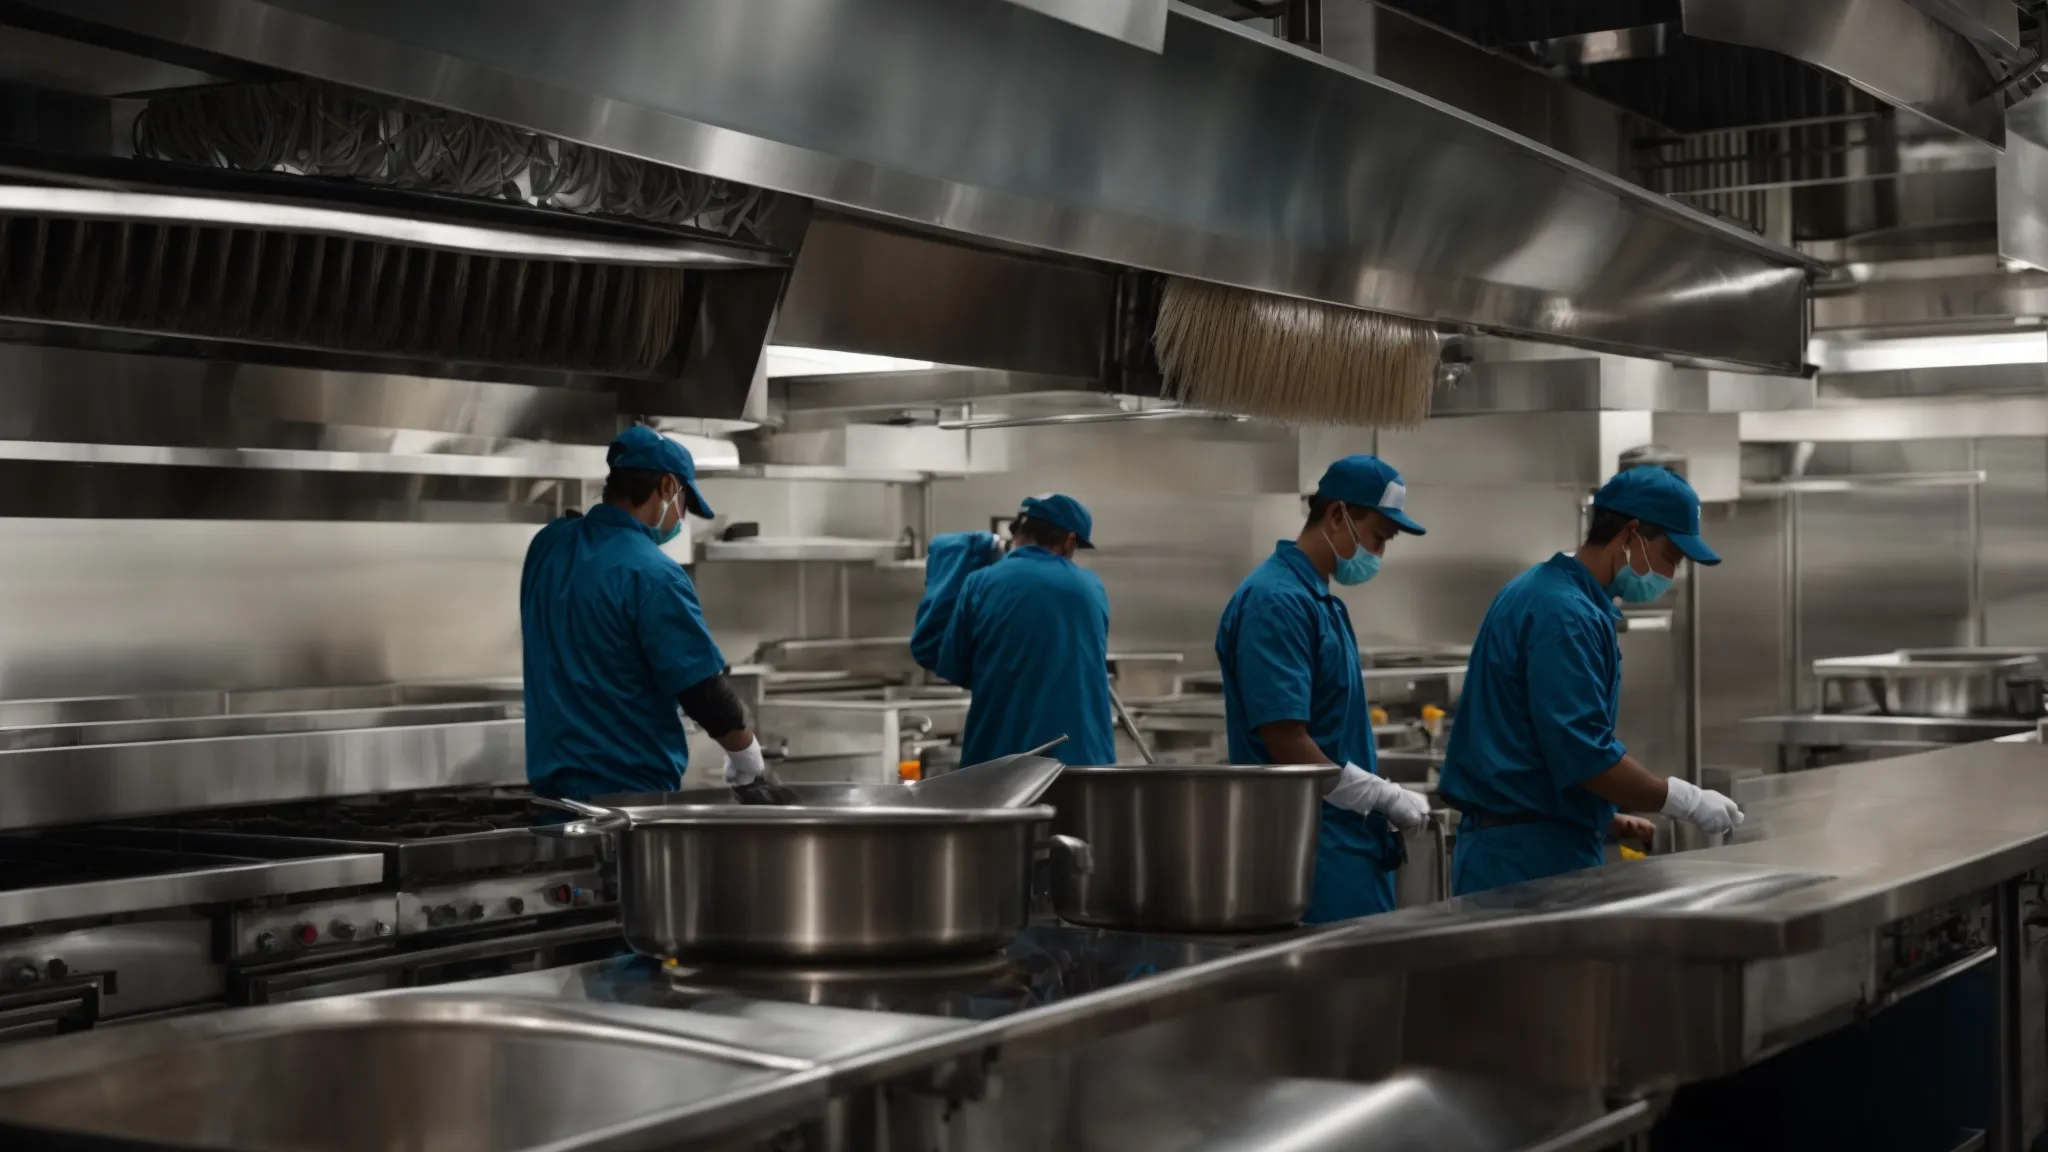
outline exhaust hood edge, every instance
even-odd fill
[[[1789,372],[1803,367],[1792,336],[1806,287],[1773,277],[1812,261],[1426,99],[1176,4],[1167,53],[1157,58],[1018,9],[1013,17],[943,0],[758,0],[817,18],[833,51],[815,59],[773,32],[774,12],[749,12],[745,22],[718,8],[628,0],[576,29],[585,51],[572,60],[542,51],[555,7],[537,4],[481,22],[479,5],[446,5],[430,20],[397,20],[395,5],[342,7],[310,0],[64,0],[60,8],[78,19],[268,67],[461,111],[664,164],[975,237],[1541,340]],[[907,135],[856,116],[827,151],[805,146],[788,116],[821,107],[822,94],[883,76],[933,116],[999,114],[1020,139],[1074,138],[1064,157],[1100,167],[1042,171],[981,149],[919,155],[954,138],[941,129]],[[1242,171],[1253,149],[1271,156],[1271,124],[1296,137],[1286,153],[1331,168],[1330,147],[1344,150],[1365,182],[1303,219],[1280,211],[1284,171],[1255,189],[1250,205],[1223,204],[1194,192]],[[1578,220],[1527,221],[1530,203],[1565,209],[1575,195],[1608,206],[1601,243],[1658,254],[1618,272],[1594,254]],[[1418,261],[1426,242],[1385,237],[1342,207],[1369,198],[1454,247],[1448,259]],[[1572,274],[1546,289],[1488,278],[1501,263],[1534,244]],[[633,67],[646,40],[676,47],[670,71],[699,79],[663,89]],[[1036,82],[1034,70],[1058,67],[1074,82],[1031,101],[1005,100],[1001,88]],[[782,99],[735,109],[718,75],[749,91],[771,82]],[[1307,121],[1278,114],[1308,98],[1344,113]],[[916,34],[882,43],[873,30],[879,15]],[[1692,284],[1656,284],[1653,268],[1691,268]],[[1279,220],[1288,235],[1253,235],[1250,219]],[[1165,148],[1196,133],[1208,148]],[[1229,85],[1193,85],[1195,77],[1231,76]],[[666,105],[627,97],[665,91]],[[1688,289],[1720,294],[1702,304]],[[47,10],[58,0],[18,0]]]

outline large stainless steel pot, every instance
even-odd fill
[[[599,809],[579,805],[591,818],[541,831],[559,835],[618,835],[621,924],[630,947],[645,956],[757,961],[856,961],[970,955],[998,950],[1020,932],[1027,920],[1034,826],[1052,818],[1052,809],[809,808],[718,804]],[[1057,841],[1054,848],[1085,868],[1085,847]]]
[[[1159,765],[1140,767],[1068,768],[1057,777],[1047,797],[1056,809],[1053,831],[1085,842],[1094,866],[1089,873],[1055,867],[1053,897],[1059,916],[1074,923],[1120,929],[1197,932],[1251,931],[1289,926],[1302,918],[1310,899],[1322,793],[1339,770],[1331,766],[1261,766]]]

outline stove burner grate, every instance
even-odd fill
[[[199,812],[152,822],[153,826],[195,833],[222,833],[369,840],[426,840],[533,827],[543,816],[522,790],[492,789],[435,794],[425,793],[355,797],[316,801],[245,811]]]

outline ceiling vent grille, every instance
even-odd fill
[[[67,219],[54,216],[0,215],[0,312],[18,319],[115,328],[209,339],[320,348],[338,352],[643,376],[669,369],[694,282],[686,269],[494,256],[316,234],[145,221]]]

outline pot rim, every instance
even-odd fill
[[[1051,806],[1043,804],[1017,808],[954,809],[931,807],[863,807],[708,804],[623,807],[614,810],[630,816],[630,830],[655,827],[766,826],[938,826],[1024,824],[1050,821],[1056,813]]]
[[[1195,777],[1276,778],[1293,779],[1335,776],[1342,770],[1339,766],[1324,764],[1262,765],[1230,765],[1134,764],[1130,765],[1068,766],[1054,779],[1054,788],[1062,781],[1073,779],[1117,779],[1139,777]]]

